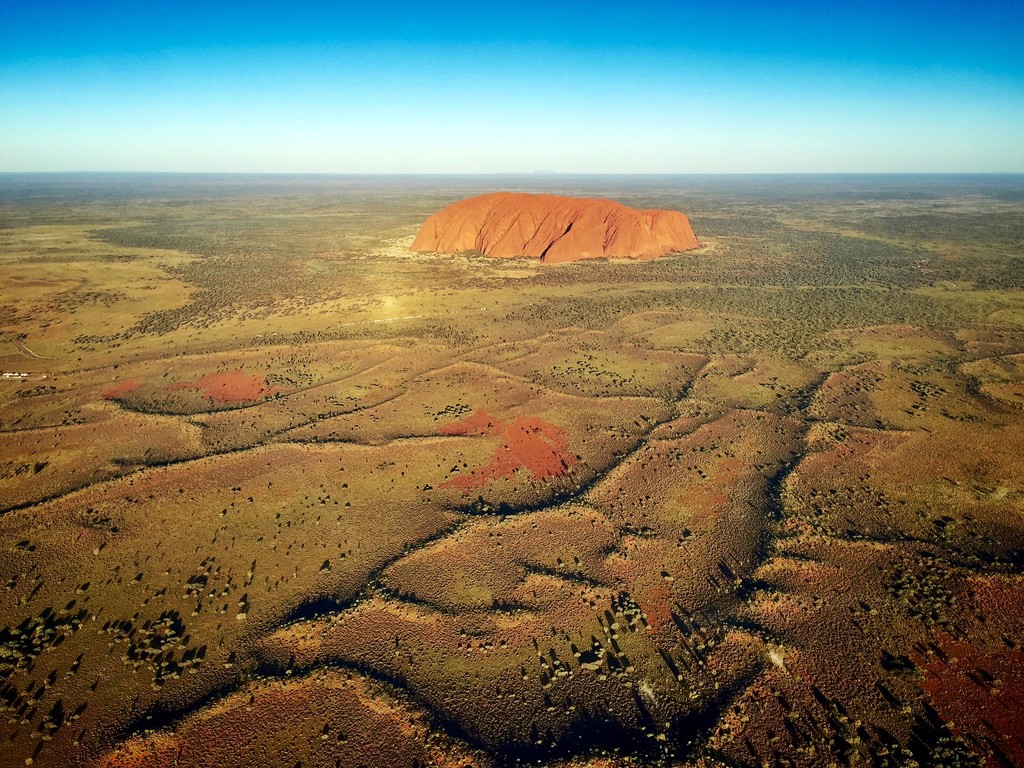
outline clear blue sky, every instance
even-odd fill
[[[195,2],[0,0],[0,170],[102,170],[364,172],[1024,172],[1024,2],[859,1],[838,9],[820,0],[783,3],[563,0],[336,3],[199,1]]]

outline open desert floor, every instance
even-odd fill
[[[555,766],[1021,766],[1024,749],[1024,177],[367,177],[7,176],[0,179],[0,766]],[[607,197],[632,206],[686,211],[702,248],[652,261],[597,260],[548,266],[535,260],[409,253],[408,247],[425,217],[458,199],[500,188]]]

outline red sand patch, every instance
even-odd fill
[[[142,383],[134,379],[130,379],[118,383],[105,390],[102,394],[103,399],[113,400],[118,398],[140,386]]]
[[[240,370],[210,374],[190,382],[179,383],[170,387],[171,390],[194,389],[202,390],[205,397],[219,404],[234,404],[253,401],[272,396],[278,392],[277,388],[268,387],[265,378],[257,375],[247,375]]]
[[[481,409],[471,417],[442,427],[442,433],[448,435],[499,435],[504,439],[489,464],[476,470],[473,474],[457,476],[441,486],[468,489],[481,487],[494,479],[511,477],[518,469],[525,469],[538,479],[561,476],[577,463],[576,457],[568,451],[568,435],[564,429],[537,418],[520,418],[508,423],[494,418]]]
[[[986,760],[988,766],[1024,765],[1024,654],[1018,649],[1007,649],[988,654],[969,643],[942,636],[914,661],[926,671],[926,679],[922,685],[935,709],[953,731],[970,743]]]

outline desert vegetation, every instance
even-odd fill
[[[571,264],[408,252],[421,222],[451,202],[523,179],[123,179],[114,175],[65,185],[5,178],[0,244],[0,393],[0,764],[111,766],[752,766],[1014,766],[1024,761],[1024,522],[1024,249],[1022,185],[1005,179],[544,179],[535,191],[606,196],[633,207],[686,210],[702,248],[649,261],[595,259]]]

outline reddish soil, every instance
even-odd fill
[[[1003,649],[993,653],[986,653],[970,643],[956,640],[943,634],[936,643],[929,643],[927,651],[920,653],[914,661],[926,671],[926,679],[922,685],[935,709],[953,731],[973,745],[985,757],[988,766],[1024,765],[1024,653],[1019,649]]]
[[[257,375],[249,375],[237,370],[210,374],[190,382],[179,383],[170,387],[171,390],[195,389],[202,390],[205,397],[219,404],[235,404],[267,398],[277,393],[278,389],[267,386],[265,378]]]
[[[468,489],[482,487],[494,479],[511,477],[518,469],[525,469],[539,479],[562,476],[578,461],[568,449],[568,436],[564,429],[537,418],[521,418],[507,423],[492,417],[480,409],[471,417],[443,426],[441,432],[447,435],[499,435],[504,439],[489,464],[476,470],[472,474],[457,476],[441,486]]]
[[[412,251],[454,253],[476,250],[492,257],[530,256],[548,262],[563,262],[602,257],[621,258],[649,258],[700,247],[686,215],[678,211],[633,209],[609,200],[500,192],[479,196],[456,202],[426,220],[411,247]]]
[[[103,398],[109,400],[115,400],[140,386],[142,383],[134,379],[130,379],[118,383],[105,390],[102,394]]]

